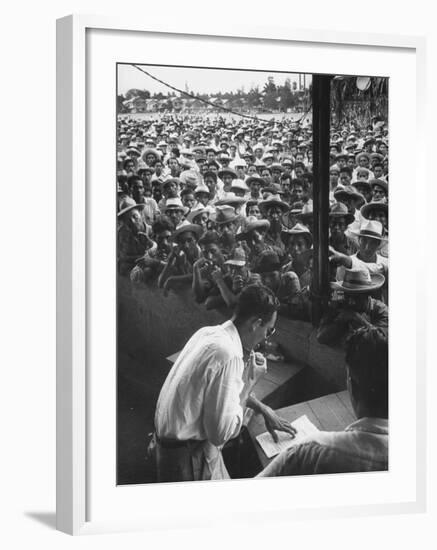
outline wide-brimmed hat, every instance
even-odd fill
[[[182,234],[186,232],[191,232],[195,234],[198,239],[201,236],[203,232],[203,228],[199,225],[195,224],[185,223],[186,224],[182,224],[173,232],[171,236],[171,240],[174,241]]]
[[[349,213],[347,206],[343,203],[339,202],[335,202],[331,207],[329,214],[329,219],[344,217],[347,225],[351,224],[355,218],[353,214]]]
[[[130,197],[126,196],[124,199],[121,203],[119,212],[117,213],[117,217],[121,217],[122,216],[128,212],[136,208],[140,210],[142,210],[145,206],[145,204],[141,203],[136,203],[136,201]]]
[[[241,267],[245,265],[246,263],[246,254],[243,248],[241,247],[236,247],[233,251],[232,255],[226,262],[225,260],[225,264],[229,265],[233,265]]]
[[[370,154],[365,152],[360,152],[362,153],[358,153],[355,158],[357,164],[359,164],[359,162],[361,159],[362,158],[366,158],[370,163]]]
[[[259,202],[259,207],[262,212],[264,212],[269,208],[273,206],[277,206],[278,207],[284,212],[289,210],[289,206],[287,202],[282,201],[279,194],[273,194],[266,199]]]
[[[185,215],[188,211],[188,208],[184,206],[179,198],[169,198],[168,200],[167,198],[163,211],[164,215],[165,214],[170,210],[179,210],[183,212]]]
[[[218,171],[218,176],[221,178],[226,175],[231,175],[233,179],[237,179],[238,177],[236,173],[233,169],[229,168],[224,168]]]
[[[383,236],[383,226],[379,221],[373,220],[364,219],[360,226],[359,231],[350,231],[359,237],[367,237],[375,239],[380,241],[384,241],[388,240]]]
[[[195,195],[201,193],[210,194],[210,190],[209,189],[204,183],[201,183],[195,188],[194,193]]]
[[[369,203],[368,203],[363,206],[360,211],[363,217],[367,219],[371,211],[380,210],[384,211],[388,216],[388,204],[384,202],[380,201],[374,201]]]
[[[279,163],[272,163],[269,168],[270,168],[271,171],[276,170],[281,172],[285,171],[284,170],[283,166]]]
[[[372,188],[372,189],[376,186],[378,186],[384,189],[385,192],[388,196],[388,185],[384,180],[378,179],[373,179],[369,181],[369,182]]]
[[[156,157],[157,161],[161,159],[161,153],[157,150],[153,148],[147,148],[143,151],[142,156],[143,161],[145,161],[147,156],[147,155],[152,154]]]
[[[360,193],[361,193],[360,188],[364,189],[366,193],[367,192],[371,192],[371,186],[369,182],[365,180],[359,180],[358,181],[354,181],[351,185]]]
[[[220,242],[220,236],[218,232],[214,230],[207,230],[202,236],[199,240],[198,243],[201,245],[205,246],[211,244],[219,244]]]
[[[341,189],[337,189],[334,193],[334,197],[337,201],[341,201],[342,198],[351,198],[357,201],[357,206],[360,207],[366,202],[364,196],[353,188],[352,186],[345,186]]]
[[[228,205],[216,205],[216,214],[215,223],[219,225],[235,221],[238,217],[235,212],[235,210],[232,206]]]
[[[241,206],[244,202],[245,204],[245,200],[243,197],[239,197],[234,194],[236,193],[229,192],[225,194],[225,195],[222,199],[218,200],[215,204],[217,206],[230,205],[236,207]]]
[[[208,208],[200,207],[196,207],[191,210],[187,215],[187,221],[190,223],[194,223],[195,218],[200,215],[205,213],[210,214],[210,210]]]
[[[243,180],[239,179],[235,179],[232,183],[230,188],[231,190],[236,189],[240,191],[247,192],[250,190],[246,183]]]
[[[260,184],[262,186],[266,184],[265,180],[259,176],[257,175],[252,175],[246,179],[246,183],[250,188],[250,184],[253,182],[256,182]]]
[[[372,274],[366,269],[359,268],[357,269],[345,269],[344,273],[344,277],[342,281],[334,282],[331,283],[331,288],[341,290],[346,293],[355,294],[370,293],[382,287],[385,281],[385,277],[381,274]]]
[[[246,223],[239,233],[236,234],[236,240],[241,241],[247,239],[252,231],[256,229],[258,230],[267,231],[270,227],[270,222],[265,219],[259,219],[254,216],[251,216],[246,219]]]
[[[281,233],[281,237],[282,237],[284,241],[288,242],[291,237],[296,236],[300,236],[304,237],[307,242],[309,249],[313,243],[313,238],[311,233],[307,227],[299,223],[298,223],[290,229],[283,229]]]
[[[281,195],[285,194],[280,184],[276,183],[271,183],[266,187],[262,188],[261,191],[264,195],[264,193],[268,193],[271,195]]]

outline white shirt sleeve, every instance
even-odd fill
[[[241,360],[237,359],[232,359],[222,364],[215,365],[210,374],[211,378],[205,390],[204,399],[204,411],[203,418],[204,428],[208,441],[219,447],[238,434],[241,428],[243,420],[243,409],[240,403],[240,395],[243,388],[243,384],[241,366]]]

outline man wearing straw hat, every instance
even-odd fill
[[[372,297],[384,284],[385,276],[379,273],[370,273],[367,269],[360,267],[344,270],[344,277],[341,281],[331,283],[332,289],[343,293],[345,299],[339,307],[333,307],[321,321],[317,334],[317,338],[320,343],[328,345],[333,345],[345,342],[348,336],[356,330],[362,327],[375,327],[388,332],[388,307],[382,302]]]

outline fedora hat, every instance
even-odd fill
[[[329,217],[330,219],[344,217],[347,225],[351,224],[354,220],[355,219],[353,215],[349,213],[348,209],[347,209],[346,205],[340,202],[337,202],[332,205],[329,213]]]
[[[215,223],[219,225],[229,223],[235,221],[238,217],[235,212],[235,210],[232,206],[228,205],[217,205],[216,208],[216,216]]]
[[[121,203],[119,212],[117,213],[117,217],[121,217],[128,212],[136,208],[142,210],[145,206],[145,204],[141,203],[136,203],[136,201],[130,197],[126,196],[124,199]]]
[[[260,211],[264,212],[269,208],[273,206],[278,206],[284,212],[289,210],[289,206],[286,202],[282,201],[279,194],[274,194],[270,196],[267,199],[260,201],[259,205]]]
[[[299,223],[297,223],[293,228],[289,229],[282,229],[281,236],[287,243],[291,237],[296,236],[300,236],[304,237],[307,242],[309,249],[313,243],[313,238],[311,233],[307,227]]]
[[[246,202],[244,198],[236,196],[234,193],[230,192],[226,193],[224,197],[215,203],[216,206],[230,205],[233,206],[240,206],[244,203]]]
[[[180,235],[187,232],[192,232],[190,233],[196,234],[195,235],[197,239],[201,236],[203,232],[203,228],[200,225],[187,223],[182,223],[173,233],[171,236],[171,240],[173,241],[177,240]]]
[[[265,180],[259,176],[258,175],[254,175],[249,177],[246,179],[246,183],[250,188],[251,183],[254,182],[258,183],[262,186],[266,184]]]
[[[384,189],[385,193],[388,194],[388,184],[384,181],[380,179],[373,179],[369,182],[372,188],[372,189],[376,186],[378,186]]]
[[[361,224],[360,228],[358,232],[352,231],[356,236],[361,237],[367,237],[379,240],[380,241],[384,241],[388,240],[383,236],[383,226],[379,221],[373,220],[364,219]]]
[[[234,179],[231,185],[231,191],[234,189],[241,191],[244,191],[245,193],[249,191],[249,187],[247,185],[243,180],[239,179]]]
[[[143,151],[142,156],[143,161],[147,161],[146,160],[147,155],[153,154],[157,160],[160,160],[161,158],[161,153],[157,150],[153,148],[147,148]]]
[[[236,173],[233,169],[229,168],[224,168],[218,171],[218,175],[221,179],[222,178],[226,175],[228,175],[232,176],[233,179],[237,179],[238,177]]]
[[[388,216],[388,204],[384,202],[380,201],[376,201],[365,204],[360,211],[363,217],[367,219],[368,219],[369,214],[373,211],[377,210],[384,211]]]
[[[202,193],[208,194],[208,196],[210,195],[210,191],[208,187],[203,183],[201,183],[195,188],[194,193],[196,195]]]
[[[170,198],[166,200],[166,201],[164,209],[164,214],[165,214],[170,210],[179,210],[183,212],[185,215],[188,211],[188,208],[184,206],[179,198]]]
[[[243,248],[241,247],[236,247],[233,252],[231,257],[226,261],[225,260],[225,264],[229,265],[233,265],[243,267],[246,263],[246,254]]]
[[[187,221],[190,223],[194,223],[195,218],[205,213],[210,214],[210,210],[207,208],[200,207],[196,207],[191,210],[187,215]]]
[[[236,235],[236,240],[239,241],[246,240],[251,232],[256,229],[266,231],[270,228],[270,222],[265,219],[258,219],[254,216],[247,217],[247,219],[243,229]]]
[[[341,198],[351,198],[357,201],[357,206],[360,207],[366,202],[364,196],[353,188],[352,186],[345,186],[340,189],[338,188],[334,193],[334,197],[337,201],[341,202]]]
[[[346,269],[344,271],[344,276],[343,281],[331,282],[331,288],[341,290],[347,293],[355,294],[370,293],[382,287],[385,281],[385,277],[381,274],[372,274],[366,269]]]

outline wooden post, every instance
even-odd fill
[[[313,213],[314,223],[313,228],[314,250],[313,273],[312,294],[313,292],[312,320],[314,325],[318,325],[329,298],[329,260],[328,256],[329,236],[329,174],[330,119],[331,115],[330,92],[332,75],[313,75],[312,86],[313,121]]]

